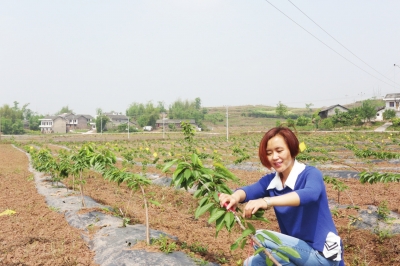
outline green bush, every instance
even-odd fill
[[[394,117],[396,118],[392,118],[391,123],[392,121],[392,125],[396,127],[400,126],[400,118]]]
[[[297,118],[296,125],[299,126],[306,126],[311,120],[311,119],[304,116],[301,116]]]
[[[384,111],[383,114],[383,119],[386,120],[391,120],[389,119],[395,118],[396,115],[396,111],[392,109],[388,109]]]
[[[330,130],[332,129],[334,125],[333,126],[333,122],[331,118],[328,118],[321,120],[319,127],[321,129]]]

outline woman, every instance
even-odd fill
[[[273,168],[277,172],[268,174],[255,183],[237,190],[231,195],[221,193],[219,198],[221,206],[227,204],[226,209],[236,208],[238,203],[247,202],[242,215],[247,218],[260,209],[267,209],[273,207],[277,218],[281,233],[272,232],[282,240],[282,244],[291,247],[297,251],[301,258],[289,257],[289,263],[272,253],[277,260],[283,265],[344,265],[342,254],[342,244],[336,229],[330,212],[322,173],[314,167],[298,162],[295,158],[299,152],[299,142],[296,136],[290,129],[283,127],[276,127],[268,131],[264,136],[259,145],[259,157],[263,165],[269,169]],[[266,265],[266,258],[264,252],[250,257],[245,261],[243,265]],[[278,246],[263,233],[265,241],[260,243],[270,251]]]

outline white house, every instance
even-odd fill
[[[392,93],[390,94],[386,94],[386,95],[383,99],[385,102],[385,110],[391,109],[396,111],[396,117],[400,117],[400,93]]]
[[[385,110],[385,107],[381,107],[377,109],[376,116],[374,120],[377,121],[383,121],[383,114]]]

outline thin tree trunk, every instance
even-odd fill
[[[83,181],[82,177],[83,175],[81,170],[80,175],[80,190],[81,194],[82,206],[85,207],[86,207],[86,205],[84,200],[83,187]]]
[[[142,192],[144,203],[145,209],[146,225],[146,239],[147,245],[150,245],[150,238],[149,221],[148,210],[147,199],[145,195],[144,187],[140,186]]]
[[[128,203],[127,202],[126,210],[125,214],[128,214],[130,203],[132,199],[133,194],[133,190],[131,190],[131,191]]]

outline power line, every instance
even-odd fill
[[[287,15],[282,11],[275,6],[267,0],[265,1],[269,3],[269,4],[297,25],[309,34],[320,42],[335,53],[362,71],[371,76],[390,86],[392,86],[392,84],[390,84],[383,80],[375,76],[362,68],[351,61],[331,47],[317,37],[302,26]]]
[[[306,14],[292,2],[293,1],[287,0],[297,9],[310,20],[323,31],[340,45],[354,56],[365,64],[373,70],[385,78],[395,83],[396,82],[387,77],[371,66],[366,62],[359,57],[351,51],[335,38],[325,30],[318,24]]]

